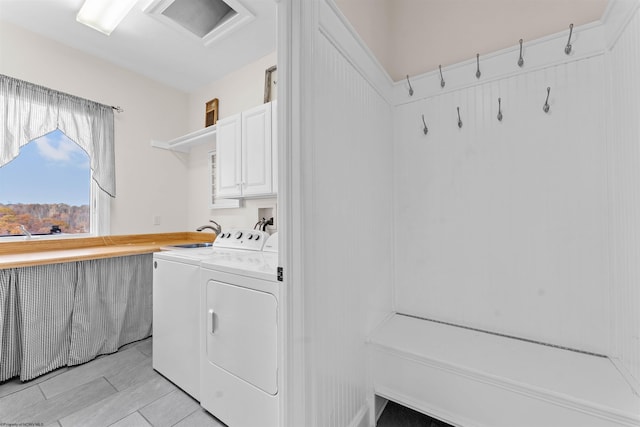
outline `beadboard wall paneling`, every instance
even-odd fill
[[[312,111],[317,119],[313,136],[299,143],[312,153],[304,158],[302,167],[310,181],[306,196],[311,199],[313,215],[305,221],[305,234],[316,238],[306,239],[304,248],[309,265],[305,269],[305,325],[310,341],[307,361],[309,404],[305,426],[344,427],[368,421],[368,405],[371,398],[366,361],[365,341],[369,331],[391,312],[392,264],[391,260],[392,188],[392,119],[391,107],[352,61],[344,57],[340,45],[349,41],[343,32],[337,36],[333,30],[338,23],[335,19],[327,23],[331,10],[321,1],[320,7],[325,17],[324,26],[318,26],[313,36],[314,96],[308,100],[307,111]]]
[[[395,115],[395,225],[396,311],[601,354],[607,354],[609,325],[607,276],[606,199],[604,77],[603,54],[474,85],[398,106]],[[547,86],[551,88],[549,114],[543,112]],[[497,121],[498,97],[502,100],[503,121]],[[430,133],[423,135],[422,113]],[[457,127],[459,106],[462,128]]]
[[[640,121],[640,38],[640,12],[636,11],[635,15],[613,47],[606,55],[608,82],[608,102],[610,106],[608,118],[608,136],[607,140],[610,219],[610,250],[612,269],[612,286],[611,290],[613,311],[613,352],[612,357],[616,358],[635,384],[636,391],[640,390]]]

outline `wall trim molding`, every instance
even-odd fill
[[[515,75],[584,59],[603,54],[605,50],[612,49],[624,30],[628,26],[640,4],[639,0],[610,0],[602,19],[574,28],[575,39],[573,43],[575,50],[569,57],[562,51],[566,41],[566,31],[560,32],[526,42],[524,48],[525,65],[521,69],[515,64],[519,54],[519,44],[481,56],[481,63],[483,78],[479,80],[475,78],[476,62],[474,58],[444,67],[442,71],[446,84],[444,90],[440,86],[440,71],[435,70],[411,77],[411,83],[414,90],[414,96],[409,96],[406,80],[393,83],[393,105],[397,106],[438,95],[483,84]]]
[[[321,4],[319,18],[319,30],[336,48],[344,57],[381,96],[390,104],[392,93],[393,81],[387,72],[372,52],[362,40],[348,20],[339,9],[334,0],[324,0]]]
[[[571,55],[566,55],[563,50],[566,43],[566,32],[557,33],[524,43],[523,55],[525,60],[525,65],[521,68],[517,66],[517,59],[519,55],[519,45],[493,52],[480,58],[482,73],[482,79],[475,78],[476,64],[476,59],[474,58],[442,68],[443,77],[445,81],[445,88],[440,88],[440,70],[434,70],[412,78],[411,82],[414,90],[414,96],[408,97],[407,83],[402,81],[394,84],[393,106],[397,106],[465,89],[470,87],[479,86],[495,81],[585,59],[602,55],[605,49],[603,33],[603,27],[598,21],[575,28],[574,33],[580,36],[573,44],[575,49]]]
[[[303,176],[301,171],[302,155],[299,142],[304,132],[303,125],[304,120],[300,106],[304,99],[306,83],[302,73],[304,52],[302,46],[303,27],[301,21],[303,11],[299,2],[291,0],[278,0],[277,64],[280,84],[277,85],[278,111],[277,115],[278,137],[278,196],[280,228],[279,232],[280,248],[279,264],[284,272],[279,305],[284,308],[278,311],[281,343],[280,352],[282,371],[278,373],[280,400],[281,425],[293,427],[304,425],[307,413],[307,345],[305,341],[304,282],[305,265],[301,255],[304,242],[302,212],[304,208],[302,197]]]

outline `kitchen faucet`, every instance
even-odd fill
[[[28,231],[24,225],[20,224],[19,226],[21,230],[25,236],[25,239],[29,240],[32,236],[32,234]]]
[[[213,226],[211,225],[204,225],[200,227],[197,228],[196,231],[202,231],[205,229],[209,229],[213,230],[216,234],[216,235],[220,235],[222,231],[222,227],[216,222],[212,220],[209,220],[209,222],[214,224]]]

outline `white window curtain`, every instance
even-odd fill
[[[0,74],[0,158],[0,166],[5,165],[19,155],[20,148],[35,139],[57,129],[63,132],[87,152],[91,160],[92,177],[100,189],[112,197],[116,195],[115,180],[114,122],[113,107],[104,105]]]

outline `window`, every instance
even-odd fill
[[[0,168],[0,236],[24,235],[21,225],[34,235],[57,234],[74,234],[89,233],[91,229],[91,181],[90,158],[84,150],[58,129],[24,145],[20,150],[19,156],[9,163]]]
[[[92,101],[0,74],[0,141],[0,172],[6,176],[0,175],[0,203],[4,204],[0,213],[7,223],[32,219],[37,230],[30,230],[23,224],[27,230],[39,234],[46,231],[55,235],[63,234],[73,236],[87,231],[94,235],[104,235],[109,233],[111,198],[115,198],[115,164],[113,107]],[[61,204],[88,207],[88,224],[64,220],[68,229],[62,230],[64,215],[52,216],[53,210],[61,211]],[[22,212],[5,205],[29,202],[40,205],[51,204],[58,206],[50,211],[41,210]],[[52,172],[48,171],[49,166],[67,162],[67,166]],[[16,230],[12,226],[0,231],[0,235],[4,233],[13,235]],[[41,159],[35,167],[32,158],[36,152]],[[17,169],[26,173],[11,176]],[[18,224],[19,231],[24,232]]]

